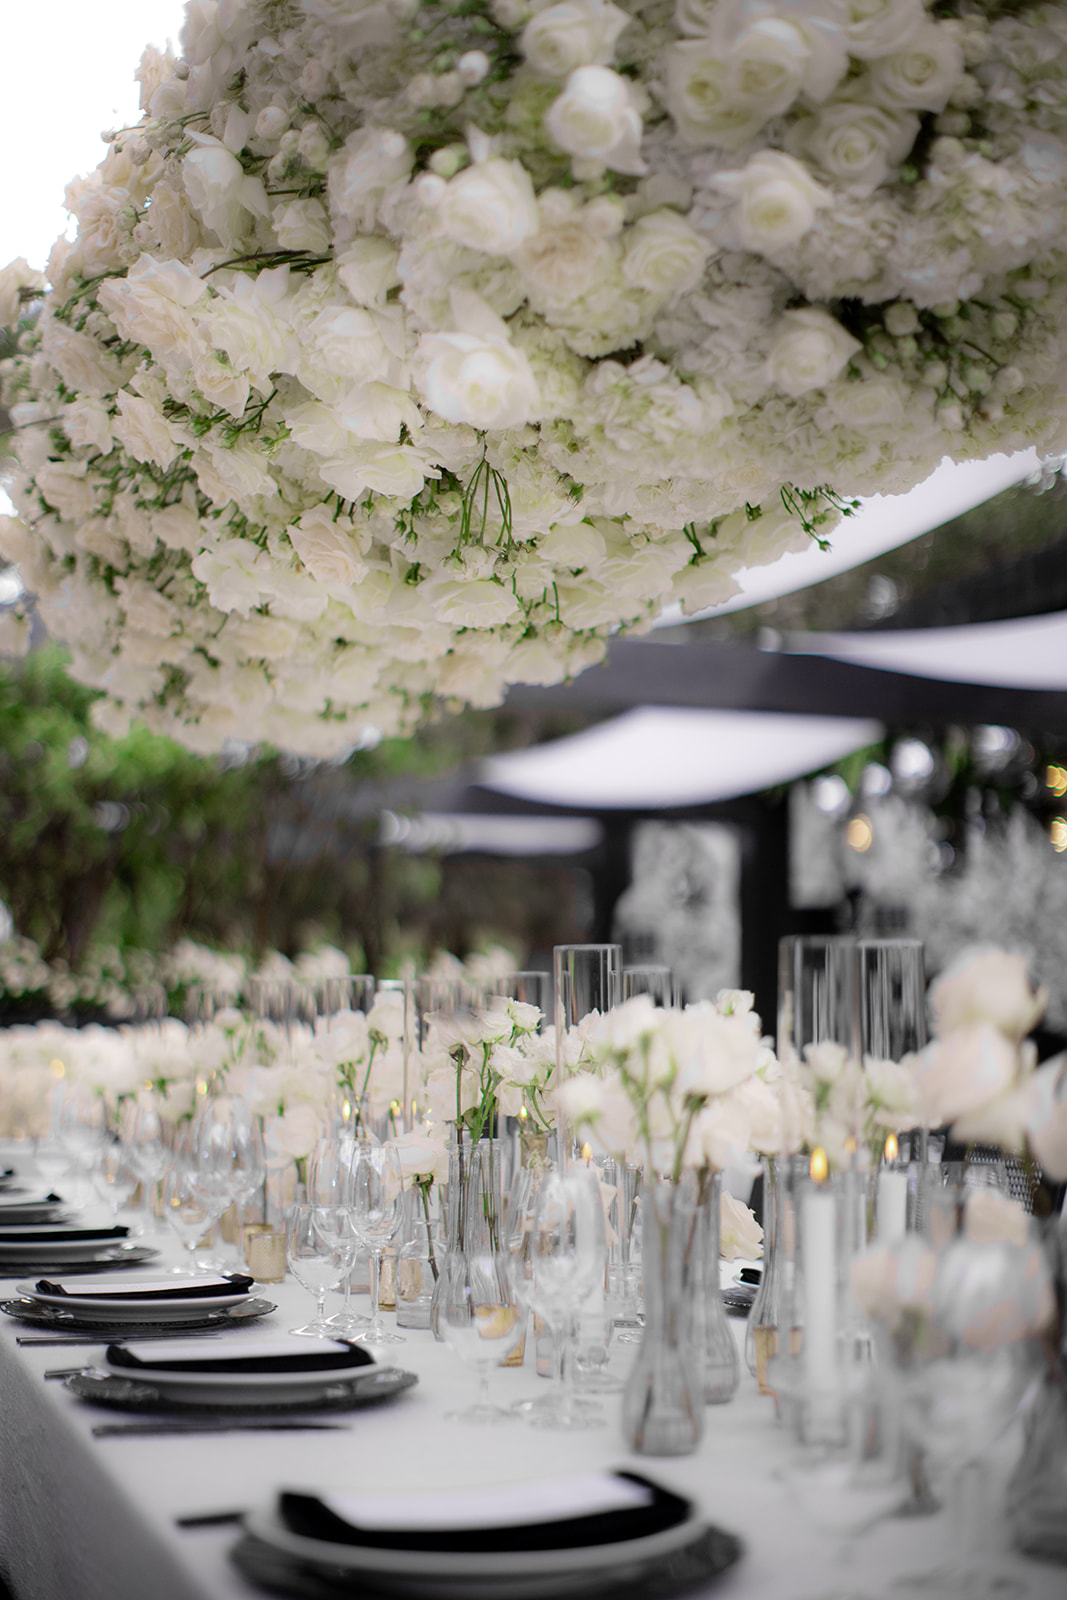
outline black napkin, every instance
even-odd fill
[[[0,1211],[34,1208],[46,1205],[61,1204],[62,1198],[53,1192],[27,1200],[10,1197],[25,1194],[25,1190],[9,1190],[0,1200]]]
[[[301,1373],[322,1371],[334,1373],[375,1364],[370,1352],[359,1346],[329,1341],[327,1349],[262,1356],[227,1357],[222,1353],[216,1358],[203,1358],[157,1360],[141,1359],[137,1352],[125,1346],[109,1345],[106,1353],[108,1364],[113,1367],[181,1373],[215,1373],[239,1375]]]
[[[252,1287],[255,1280],[248,1276],[235,1274],[226,1281],[199,1285],[195,1282],[181,1283],[176,1281],[173,1287],[159,1288],[144,1291],[123,1287],[116,1293],[115,1298],[121,1297],[123,1301],[152,1301],[180,1299],[207,1299],[237,1292],[246,1292]],[[42,1279],[35,1284],[36,1292],[62,1296],[71,1293],[59,1282]],[[106,1298],[106,1292],[97,1288],[94,1298]],[[80,1287],[75,1292],[79,1295],[84,1295]]]
[[[126,1238],[131,1230],[127,1226],[119,1225],[108,1228],[86,1229],[72,1229],[58,1224],[54,1227],[30,1226],[22,1229],[0,1227],[0,1246],[4,1243],[75,1243],[97,1241],[103,1242]]]
[[[363,1529],[335,1514],[314,1495],[285,1491],[279,1495],[278,1511],[285,1528],[299,1536],[342,1545],[424,1551],[489,1553],[573,1549],[612,1544],[647,1537],[678,1525],[691,1515],[691,1503],[634,1472],[621,1471],[612,1475],[650,1490],[653,1498],[647,1505],[582,1515],[565,1520],[479,1528],[437,1529]]]

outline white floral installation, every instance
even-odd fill
[[[601,658],[610,631],[642,628],[671,600],[691,610],[728,597],[737,571],[828,533],[853,494],[910,489],[940,462],[1029,447],[1067,449],[1067,5],[1011,0],[489,0],[192,0],[177,60],[149,49],[140,65],[143,118],[116,135],[98,171],[67,189],[78,237],[56,244],[44,278],[20,260],[0,274],[0,318],[19,338],[4,375],[20,462],[0,540],[82,681],[107,691],[95,715],[116,732],[133,716],[203,752],[234,734],[327,758],[374,735],[407,732],[441,707],[497,704],[512,682],[556,683]]]

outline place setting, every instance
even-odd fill
[[[100,1333],[105,1336],[187,1334],[247,1326],[277,1309],[273,1302],[251,1293],[255,1280],[242,1274],[208,1274],[190,1278],[139,1276],[99,1276],[91,1286],[61,1277],[22,1281],[16,1286],[18,1298],[0,1302],[0,1311],[21,1322],[62,1334]]]
[[[244,1534],[230,1555],[238,1570],[267,1589],[312,1600],[367,1593],[419,1597],[423,1600],[536,1600],[559,1597],[655,1600],[710,1580],[733,1566],[743,1552],[739,1539],[705,1521],[693,1503],[639,1473],[621,1470],[561,1476],[550,1481],[391,1493],[341,1485],[281,1489],[272,1501],[243,1517]]]

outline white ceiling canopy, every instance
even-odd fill
[[[1067,690],[1067,611],[1002,621],[937,628],[849,633],[786,633],[783,648],[789,653],[822,655],[868,667],[949,681],[1030,690]]]
[[[807,549],[784,556],[768,566],[744,570],[736,576],[741,592],[723,603],[686,617],[678,604],[666,608],[656,622],[659,627],[728,613],[814,585],[873,559],[936,528],[1032,475],[1040,464],[1036,450],[1007,455],[999,454],[983,460],[956,463],[946,458],[926,481],[904,495],[863,498],[858,511],[840,524],[830,537],[830,551],[823,551],[813,540]]]
[[[720,710],[643,707],[564,739],[483,761],[478,784],[506,794],[546,804],[594,810],[641,810],[691,806],[735,798],[802,777],[882,738],[882,725],[875,720]]]

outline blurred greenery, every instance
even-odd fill
[[[444,720],[413,737],[354,752],[343,764],[313,763],[275,752],[226,751],[216,759],[202,759],[136,725],[126,739],[114,740],[95,730],[89,712],[96,694],[67,678],[63,650],[49,643],[18,662],[0,665],[0,896],[11,911],[17,933],[35,940],[47,961],[63,961],[76,971],[92,945],[165,951],[183,937],[257,957],[272,948],[292,957],[325,941],[347,950],[355,966],[387,975],[406,954],[423,959],[442,946],[461,955],[489,940],[504,940],[521,956],[531,944],[554,943],[553,922],[568,917],[569,885],[528,865],[410,854],[378,844],[381,806],[403,809],[406,790],[453,772],[479,755],[571,731],[581,719],[545,713],[470,713]]]

